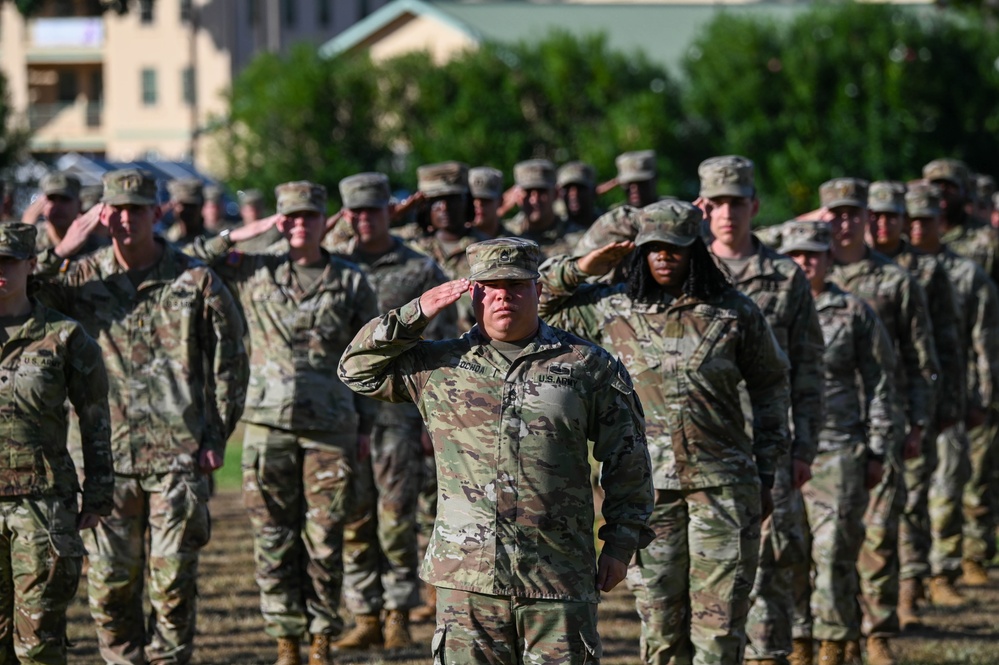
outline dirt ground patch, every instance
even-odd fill
[[[213,539],[201,556],[199,616],[194,662],[206,665],[271,665],[275,656],[274,641],[264,633],[253,572],[250,528],[242,508],[238,491],[226,490],[215,497],[212,504]],[[924,615],[928,628],[918,633],[903,635],[896,643],[903,665],[990,665],[999,662],[999,575],[993,570],[993,585],[980,590],[964,589],[971,602],[968,608],[960,611],[926,610]],[[626,589],[610,593],[600,605],[600,630],[603,641],[605,665],[636,665],[639,661],[638,640],[640,625],[635,614],[632,596]],[[69,663],[100,664],[94,630],[86,605],[86,583],[84,579],[70,613],[69,635],[73,643]],[[398,665],[430,665],[429,648],[433,626],[424,624],[414,626],[414,636],[420,646],[408,652],[374,652],[369,655],[340,658],[345,663],[392,663]]]

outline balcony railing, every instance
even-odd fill
[[[99,129],[102,124],[103,103],[89,101],[87,102],[71,102],[40,104],[34,104],[29,106],[27,115],[30,129],[36,131],[44,127],[57,123],[68,130],[76,130],[82,132]]]

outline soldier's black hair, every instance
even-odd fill
[[[683,287],[684,294],[705,301],[709,301],[727,292],[732,286],[726,274],[718,267],[701,238],[696,238],[690,249],[690,266],[688,275]],[[649,249],[646,245],[633,252],[627,268],[627,291],[631,299],[642,302],[654,302],[661,301],[665,293],[663,287],[656,282],[649,269],[647,259]]]

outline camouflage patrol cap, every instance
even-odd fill
[[[498,238],[472,244],[467,247],[466,256],[470,266],[469,281],[488,281],[510,279],[516,280],[525,279],[533,280],[539,278],[538,267],[542,259],[541,250],[535,242],[520,238]]]
[[[962,188],[966,194],[968,191],[970,172],[966,164],[960,160],[947,158],[942,158],[931,161],[923,167],[923,178],[930,181],[936,181],[940,180],[949,182]]]
[[[615,160],[617,171],[617,180],[621,185],[656,179],[657,173],[656,154],[654,150],[643,150],[622,153]]]
[[[929,180],[922,180],[910,182],[905,196],[906,212],[910,218],[920,218],[935,217],[941,213],[941,190]]]
[[[514,167],[514,179],[516,184],[523,189],[527,190],[536,189],[550,189],[555,187],[555,167],[549,160],[539,159],[520,161]]]
[[[731,196],[751,198],[755,196],[754,163],[747,158],[736,155],[711,157],[700,164],[698,170],[700,181],[700,197],[711,198],[725,196]]]
[[[277,213],[283,215],[299,212],[313,212],[325,214],[327,198],[327,192],[325,187],[308,181],[293,181],[280,184],[275,189],[275,194],[277,201]]]
[[[100,185],[91,185],[80,188],[80,202],[82,211],[86,212],[95,205],[100,202],[103,191],[103,187]]]
[[[892,213],[900,215],[905,214],[905,197],[906,187],[903,183],[895,181],[875,181],[870,184],[868,191],[868,208],[871,212],[880,213]]]
[[[996,190],[996,184],[994,178],[987,174],[975,174],[975,189],[978,200],[984,203],[991,200]]]
[[[167,187],[171,200],[178,203],[194,205],[202,205],[204,201],[204,184],[200,179],[194,178],[184,178],[168,181]]]
[[[0,223],[0,255],[22,260],[28,259],[35,256],[35,246],[37,234],[37,229],[35,225],[18,222]]]
[[[479,199],[500,199],[503,194],[503,176],[502,172],[494,168],[482,166],[473,168],[469,170],[468,178],[471,197]]]
[[[157,205],[157,183],[153,173],[143,169],[129,168],[112,171],[104,174],[102,178],[104,187],[101,202],[111,205]]]
[[[383,208],[388,206],[391,199],[389,180],[386,175],[378,172],[366,172],[349,176],[341,180],[339,184],[339,191],[344,207],[350,209],[373,208]]]
[[[256,189],[248,189],[246,190],[242,190],[238,192],[238,198],[240,206],[247,205],[258,205],[262,203],[264,198],[262,192]]]
[[[571,184],[580,185],[592,188],[596,185],[596,174],[595,169],[592,165],[579,161],[573,161],[565,164],[560,167],[557,172],[556,183],[558,187],[564,187]]]
[[[220,185],[214,184],[208,184],[203,187],[203,193],[205,201],[208,202],[221,203],[223,198],[224,190]]]
[[[466,164],[455,161],[424,165],[417,168],[418,190],[428,197],[440,197],[468,193],[468,168]]]
[[[48,173],[40,179],[40,188],[46,196],[56,195],[66,197],[72,199],[79,199],[81,187],[81,182],[76,176],[58,171]]]
[[[792,220],[784,223],[781,233],[782,244],[779,251],[785,254],[793,251],[822,252],[828,251],[831,245],[832,235],[830,224],[821,220]]]
[[[868,181],[857,178],[836,178],[823,183],[820,187],[820,197],[822,207],[829,209],[842,206],[849,206],[866,209],[868,196]]]
[[[639,230],[634,242],[638,246],[653,242],[663,242],[673,245],[687,247],[694,243],[700,232],[700,228],[703,221],[703,211],[690,203],[678,200],[666,200],[653,203],[641,209],[639,216]]]

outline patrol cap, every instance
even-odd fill
[[[204,200],[204,184],[200,179],[194,178],[184,178],[168,181],[167,187],[171,200],[182,204],[199,205],[203,204]]]
[[[366,172],[349,176],[341,180],[339,184],[339,191],[344,207],[350,209],[373,208],[383,208],[388,206],[391,198],[391,194],[388,176],[378,172]]]
[[[538,267],[542,259],[541,250],[535,242],[520,238],[498,238],[472,244],[467,247],[466,255],[470,268],[469,281],[487,281],[509,279],[528,279],[533,280],[539,278]]]
[[[941,213],[941,190],[928,180],[910,182],[905,196],[906,212],[910,218],[918,218],[935,217]]]
[[[280,184],[275,189],[275,194],[277,201],[277,213],[285,215],[297,212],[313,212],[325,214],[327,197],[326,187],[307,181],[293,181]]]
[[[639,217],[639,230],[634,242],[638,246],[653,242],[663,242],[673,245],[687,247],[694,243],[700,232],[700,228],[703,221],[703,211],[690,203],[678,200],[666,200],[652,203],[640,210]]]
[[[579,161],[573,161],[565,164],[560,167],[557,172],[556,183],[558,187],[564,187],[571,184],[579,185],[593,188],[596,183],[596,174],[595,169],[592,165]]]
[[[48,173],[41,178],[40,183],[40,188],[46,196],[53,195],[61,196],[72,199],[79,199],[81,187],[81,182],[76,176],[58,171]]]
[[[468,177],[470,193],[473,198],[482,199],[501,199],[503,192],[503,175],[501,171],[492,167],[480,166],[469,170]]]
[[[906,188],[905,184],[895,181],[875,181],[870,184],[868,191],[868,200],[867,207],[871,212],[880,213],[892,213],[900,215],[905,214],[905,196]]]
[[[238,200],[240,206],[247,205],[258,205],[262,203],[264,198],[262,191],[255,189],[248,189],[246,190],[242,190],[238,192]]]
[[[983,204],[991,200],[996,190],[996,184],[994,178],[987,174],[975,174],[975,188],[977,197]]]
[[[821,206],[829,209],[841,206],[849,206],[866,209],[868,197],[868,181],[857,178],[837,178],[824,182],[820,187]]]
[[[555,187],[555,167],[549,160],[541,159],[533,159],[517,163],[514,167],[514,179],[516,184],[523,189],[527,190],[536,189],[550,189]]]
[[[615,160],[617,171],[617,180],[621,185],[656,179],[657,173],[656,154],[654,150],[643,150],[622,153]]]
[[[711,157],[700,164],[698,170],[700,181],[700,197],[711,198],[725,196],[731,196],[751,198],[755,196],[754,163],[747,158],[736,155]]]
[[[22,260],[28,259],[35,256],[35,247],[37,232],[36,226],[19,222],[12,222],[8,223],[0,223],[0,255]]]
[[[107,172],[102,177],[104,188],[101,202],[111,205],[157,205],[157,184],[154,174],[148,170],[133,168],[128,168]]]
[[[786,254],[793,251],[822,252],[828,251],[831,245],[832,235],[830,224],[821,220],[791,220],[783,224],[781,234],[782,244],[779,251]]]
[[[428,197],[440,197],[459,194],[466,194],[468,190],[468,168],[466,164],[455,161],[424,165],[417,168],[418,190]]]
[[[930,181],[936,181],[940,180],[949,182],[961,187],[966,193],[970,172],[966,164],[960,160],[948,158],[942,158],[931,161],[923,167],[923,178]]]
[[[203,187],[204,200],[207,202],[221,203],[223,198],[224,190],[220,185],[214,184],[208,184]]]
[[[100,185],[91,185],[80,188],[80,202],[82,211],[86,212],[95,205],[100,202],[103,191],[103,187]]]

